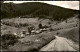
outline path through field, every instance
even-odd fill
[[[63,37],[56,36],[55,35],[56,39],[52,41],[47,45],[41,48],[40,51],[76,51],[72,46],[73,42]]]

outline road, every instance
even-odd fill
[[[72,47],[73,43],[73,42],[63,37],[55,36],[56,38],[57,39],[53,40],[47,45],[41,48],[40,51],[77,51]]]

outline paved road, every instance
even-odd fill
[[[72,47],[73,43],[71,41],[63,37],[54,36],[56,37],[56,39],[52,41],[47,45],[41,48],[40,51],[77,51]]]

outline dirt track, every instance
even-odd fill
[[[56,39],[52,41],[47,45],[41,48],[40,51],[77,51],[71,46],[73,46],[73,42],[63,37],[54,36],[56,37]]]

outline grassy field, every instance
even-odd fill
[[[15,27],[19,26],[17,27],[21,26],[19,27],[25,27],[26,25],[26,27],[31,24],[32,25],[36,27],[37,28],[39,23],[41,22],[43,25],[48,25],[49,21],[50,23],[52,22],[48,19],[44,19],[32,18],[14,18],[8,19],[9,18],[5,19],[2,19],[1,22],[6,25]]]
[[[34,29],[38,29],[38,25],[40,22],[41,20],[42,25],[48,25],[48,22],[52,22],[48,19],[42,19],[38,20],[38,18],[15,18],[7,19],[9,18],[5,19],[2,19],[1,22],[2,24],[1,29],[1,33],[2,35],[6,33],[9,33],[9,31],[12,33],[16,32],[20,32],[19,33],[24,30],[28,31],[26,30],[29,30],[27,28],[29,25],[34,27],[36,28]],[[55,23],[55,22],[54,21],[54,23]],[[30,24],[31,24],[32,25],[30,25]]]

